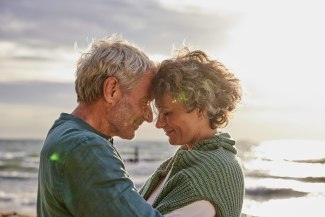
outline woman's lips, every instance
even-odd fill
[[[172,133],[173,133],[174,130],[164,130],[166,135],[168,136]]]

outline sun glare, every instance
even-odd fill
[[[319,197],[315,197],[311,199],[309,198],[298,198],[290,199],[272,200],[267,203],[261,203],[257,201],[250,201],[249,204],[246,204],[246,213],[250,213],[250,210],[254,210],[255,215],[260,216],[266,217],[283,216],[293,216],[297,217],[314,216],[314,217],[318,216],[322,216],[321,214],[323,211],[319,208],[324,206],[323,198]]]
[[[325,141],[311,140],[271,140],[269,141],[262,142],[260,146],[256,150],[259,156],[272,159],[283,160],[293,160],[316,159],[323,159],[325,151]]]

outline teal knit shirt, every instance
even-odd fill
[[[170,176],[153,203],[152,206],[158,209],[162,214],[166,214],[196,201],[202,200],[206,200],[212,203],[215,208],[218,217],[240,217],[244,194],[244,178],[242,169],[235,155],[237,152],[234,146],[235,141],[230,138],[229,134],[225,133],[221,133],[210,139],[202,141],[194,145],[191,151],[189,151],[182,147],[178,150],[174,156],[161,164],[154,174],[148,180],[141,189],[140,193],[146,200],[166,176],[169,170],[171,170]]]

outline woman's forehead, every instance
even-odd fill
[[[183,107],[183,104],[181,100],[179,100],[168,93],[167,93],[162,96],[163,97],[157,98],[155,98],[155,106],[159,109],[165,109],[169,107],[171,107],[177,105],[182,105]]]

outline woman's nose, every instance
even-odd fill
[[[159,114],[156,122],[156,127],[158,128],[162,128],[166,125],[165,118],[163,117],[164,116]]]

